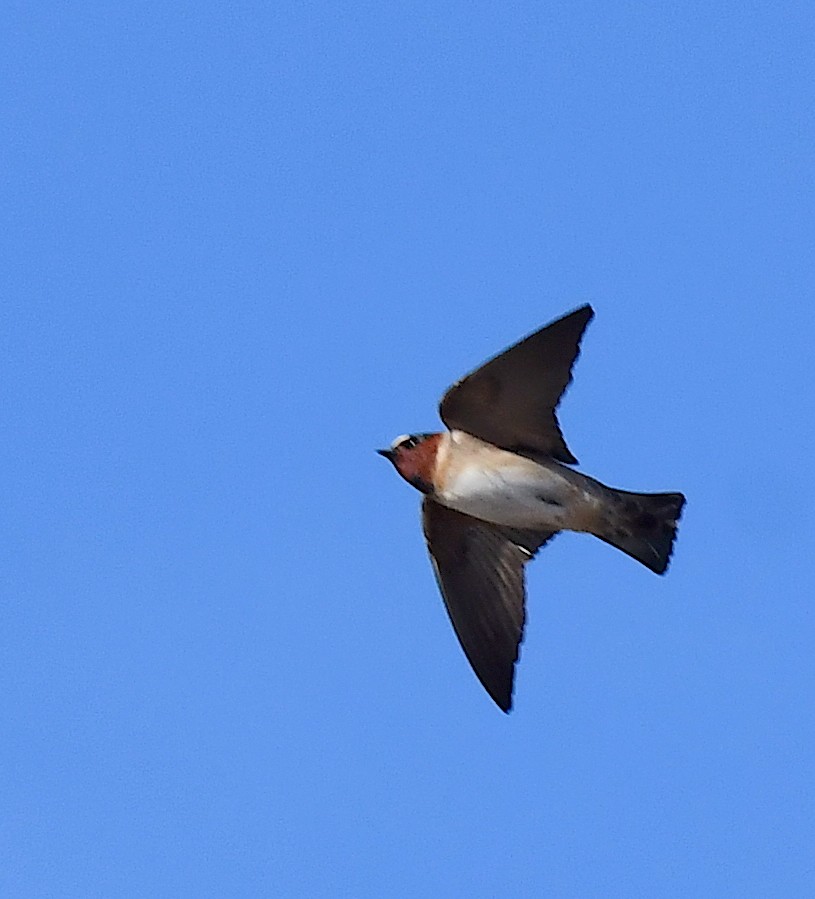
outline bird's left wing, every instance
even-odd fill
[[[541,454],[571,465],[577,461],[565,443],[555,411],[562,395],[572,378],[571,369],[578,354],[581,337],[593,314],[592,307],[585,305],[530,335],[485,363],[451,387],[443,397],[440,406],[440,416],[449,429],[459,429],[504,449],[523,454]]]
[[[426,496],[422,505],[423,528],[438,584],[457,637],[477,677],[498,706],[507,713],[511,708],[514,673],[525,621],[525,583],[523,566],[554,533],[497,526],[447,508]]]

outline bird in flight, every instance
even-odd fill
[[[493,700],[505,712],[511,710],[514,674],[525,622],[525,565],[560,530],[587,532],[614,546],[660,575],[666,572],[685,498],[681,493],[635,493],[611,488],[572,468],[577,462],[564,441],[556,415],[557,405],[568,384],[584,330],[594,314],[586,304],[514,344],[454,384],[441,399],[440,416],[448,431],[400,436],[380,454],[390,460],[400,475],[421,492],[423,529],[438,585],[456,635],[477,677]]]

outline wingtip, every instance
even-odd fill
[[[581,314],[585,315],[587,324],[594,316],[595,312],[590,303],[586,303],[576,308],[572,313],[567,313],[567,317],[570,315],[576,315]]]

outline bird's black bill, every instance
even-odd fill
[[[384,457],[389,460],[392,460],[393,456],[393,451],[390,449],[377,449],[376,452],[380,455]]]

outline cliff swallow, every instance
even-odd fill
[[[439,415],[449,430],[441,433],[422,433],[398,437],[389,449],[376,451],[391,461],[401,476],[423,494],[422,508],[423,529],[437,582],[456,635],[478,679],[504,713],[511,709],[514,673],[525,620],[524,565],[560,530],[591,533],[660,574],[666,572],[685,498],[681,493],[642,494],[613,489],[569,467],[578,463],[564,441],[555,410],[569,382],[583,333],[594,312],[587,304],[521,340],[453,385],[442,398]]]

